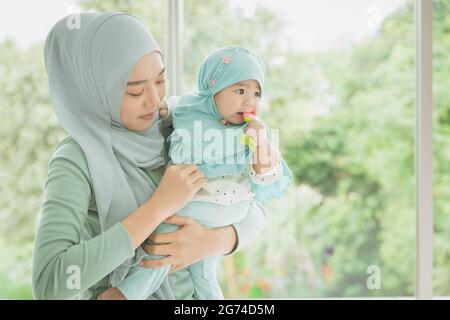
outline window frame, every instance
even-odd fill
[[[415,148],[416,208],[416,299],[433,299],[432,283],[433,265],[433,202],[432,179],[432,0],[416,0],[415,4],[416,16],[416,113]]]
[[[432,180],[432,0],[415,0],[416,52],[416,117],[415,140],[416,216],[416,288],[415,297],[420,300],[433,298],[432,284],[433,266],[433,203]],[[167,73],[170,84],[169,95],[182,95],[182,90],[181,76],[182,72],[182,41],[184,0],[168,0],[168,6]]]
[[[177,95],[182,95],[182,84],[181,80],[182,68],[182,35],[184,19],[183,20],[184,0],[168,0],[167,38],[166,41],[166,71],[167,77],[170,84],[168,88],[168,96]]]

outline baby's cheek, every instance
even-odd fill
[[[253,113],[256,114],[257,114],[257,113],[259,110],[260,105],[260,101],[257,101],[255,105],[255,109]]]
[[[227,108],[222,105],[220,106],[218,106],[217,110],[222,117],[224,118],[228,118],[230,115],[229,109],[228,111]]]

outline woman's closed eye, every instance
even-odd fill
[[[143,89],[139,92],[126,92],[130,95],[136,97],[141,95],[144,91],[144,89]]]
[[[144,91],[146,89],[142,89],[140,92],[134,91],[136,92],[126,92],[130,95],[134,97],[140,96]],[[157,86],[162,85],[165,83],[165,79],[163,79],[165,78],[161,79],[155,82],[155,83]]]

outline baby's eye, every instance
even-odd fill
[[[155,83],[158,85],[163,84],[165,81],[165,79],[160,79],[162,80],[159,80]]]
[[[259,92],[255,92],[255,96],[258,97],[262,96],[261,95],[261,93]]]
[[[245,93],[245,90],[243,89],[236,89],[234,92],[238,94],[242,94],[241,95]]]

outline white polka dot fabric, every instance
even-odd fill
[[[239,175],[218,177],[213,179],[208,179],[206,186],[199,191],[193,200],[210,202],[227,206],[227,205],[231,205],[237,202],[255,199],[255,195],[250,188],[250,180],[257,184],[268,185],[275,182],[281,175],[281,163],[279,162],[273,169],[266,173],[260,175],[255,172],[252,166],[245,170]]]

